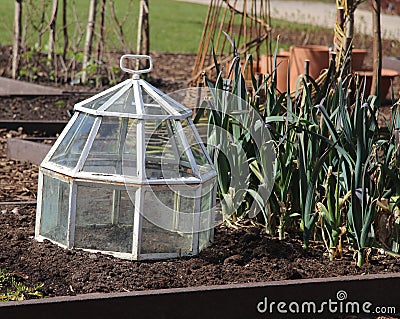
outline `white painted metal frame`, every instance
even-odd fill
[[[125,93],[131,88],[132,84],[133,83],[129,83],[123,87],[116,93],[105,102],[98,110],[99,112],[104,111],[113,104]]]
[[[198,144],[199,144],[201,148],[213,170],[215,170],[215,168],[212,161],[210,156],[209,156],[208,152],[205,147],[199,134],[193,122],[189,117],[187,120],[190,128],[192,131]]]
[[[79,114],[77,111],[72,117],[63,130],[56,141],[51,148],[49,152],[45,157],[42,162],[42,164],[48,162],[55,152],[59,146],[62,142],[65,137],[70,130],[73,125],[76,121],[79,115]]]
[[[178,185],[197,184],[206,182],[212,178],[216,177],[216,171],[211,171],[205,174],[200,178],[194,177],[185,177],[166,179],[146,179],[142,180],[137,177],[133,176],[124,176],[113,174],[107,174],[86,172],[82,171],[74,173],[74,169],[69,169],[53,163],[49,162],[41,164],[41,167],[64,175],[76,179],[90,181],[90,180],[97,181],[103,181],[113,183],[118,183],[130,185]]]
[[[68,218],[67,239],[67,245],[68,249],[73,248],[74,244],[75,232],[76,210],[77,206],[77,183],[72,180],[71,180],[69,185],[70,189],[69,194],[69,209]]]
[[[172,104],[174,104],[178,106],[183,110],[186,112],[180,114],[185,114],[186,118],[187,117],[191,116],[193,112],[189,109],[180,103],[174,100],[169,96],[165,94],[161,91],[150,84],[146,82],[143,81],[148,89],[153,91],[162,97],[163,99]]]
[[[36,215],[35,232],[35,238],[37,238],[40,236],[41,220],[42,211],[43,191],[43,173],[41,169],[39,169],[38,184],[37,203]]]
[[[72,183],[70,179],[63,175],[49,171],[40,167],[39,170],[38,194],[37,199],[37,210],[36,214],[35,235],[35,239],[40,242],[45,241],[43,240],[48,240],[58,245],[63,248],[67,249],[71,248],[69,240],[71,237],[70,232],[71,228],[69,226],[71,223],[71,207],[69,204],[68,217],[68,222],[67,233],[66,244],[63,244],[57,241],[55,241],[45,236],[40,235],[41,223],[41,219],[43,208],[43,185],[44,175],[55,178],[63,182],[68,183],[69,187],[69,197],[68,199],[70,205],[71,201],[71,195]],[[75,187],[75,199],[76,197],[76,185]],[[74,235],[72,234],[72,240]]]
[[[202,190],[206,184],[214,182],[212,197],[213,204],[216,199],[216,172],[211,159],[191,119],[192,111],[163,93],[145,81],[140,79],[138,74],[144,70],[132,71],[133,77],[105,91],[75,105],[75,113],[43,161],[39,170],[38,191],[38,200],[35,230],[35,238],[40,241],[47,239],[62,247],[70,249],[74,247],[76,213],[77,209],[77,194],[80,185],[85,185],[97,187],[114,188],[113,196],[121,196],[121,191],[130,189],[135,194],[130,198],[134,203],[132,234],[132,249],[131,253],[125,253],[95,249],[82,249],[86,251],[99,252],[130,260],[140,260],[170,258],[195,255],[199,253],[199,239]],[[145,192],[150,191],[155,187],[159,190],[167,189],[180,193],[189,189],[195,192],[193,214],[192,238],[191,251],[183,251],[167,253],[141,253],[142,226]],[[118,174],[95,173],[82,171],[99,130],[104,116],[136,119],[136,146],[137,176],[123,176],[122,172]],[[167,120],[174,121],[174,125],[177,131],[177,138],[182,144],[194,177],[185,177],[165,179],[147,179],[145,166],[146,156],[145,133],[145,120]],[[40,235],[43,206],[43,184],[44,176],[67,182],[69,186],[67,236],[65,245]],[[66,167],[50,162],[50,160],[78,118],[82,113],[97,117],[92,125],[76,165],[72,168]],[[196,161],[181,124],[182,119],[186,119],[211,168],[210,171],[201,176]],[[136,113],[119,112],[107,111],[113,104],[131,88],[133,92],[133,99],[136,109]],[[162,115],[145,114],[145,106],[160,107],[168,114]],[[144,104],[142,97],[142,89],[159,104]],[[86,107],[91,103],[104,98],[104,102],[98,109]],[[124,58],[139,58],[136,56],[126,55],[121,59],[121,65]],[[211,228],[210,242],[213,240],[214,232]],[[117,203],[113,201],[113,217],[115,206],[120,202],[120,198]],[[212,206],[212,219],[215,215],[215,206]],[[113,93],[105,101],[104,96]],[[124,130],[121,130],[115,134],[123,134]],[[179,196],[173,200],[180,201]],[[181,210],[176,207],[177,212]]]
[[[153,99],[160,104],[160,106],[164,109],[170,114],[178,117],[183,115],[180,113],[163,99],[160,95],[156,94],[150,87],[148,83],[142,80],[138,80],[140,81],[140,84]]]
[[[181,115],[154,115],[144,114],[140,115],[132,113],[119,112],[109,111],[101,111],[89,109],[85,109],[84,107],[75,107],[75,110],[78,111],[82,112],[95,116],[101,116],[118,117],[125,118],[142,119],[146,119],[150,120],[152,119],[156,120],[171,119],[183,119],[187,117],[187,114]]]
[[[135,259],[139,259],[140,255],[141,246],[142,230],[142,220],[143,218],[142,213],[144,205],[144,193],[141,186],[135,193],[135,209],[134,216],[133,235],[132,254]],[[146,181],[145,160],[145,153],[146,149],[145,142],[145,125],[143,119],[138,119],[137,122],[136,142],[137,152],[137,164],[136,162],[137,170],[137,176],[140,183],[144,183]],[[133,89],[134,97],[136,108],[136,113],[140,115],[144,114],[144,107],[139,82],[139,80],[133,80]]]
[[[123,87],[131,82],[131,79],[128,79],[106,90],[87,99],[83,101],[76,104],[75,103],[74,109],[77,109],[78,107],[82,107],[85,105],[89,104],[94,101],[101,98],[110,93],[114,91],[116,92],[122,87]],[[88,110],[88,108],[84,108],[84,110]]]
[[[216,206],[217,187],[217,183],[215,179],[213,190],[213,194],[212,203],[215,205],[212,205],[212,207],[211,222],[213,223],[215,222]],[[213,243],[214,241],[215,229],[212,225],[210,232],[210,242]]]
[[[181,123],[177,121],[176,123],[177,131],[185,149],[186,154],[189,160],[189,162],[195,176],[201,180],[201,177],[197,167],[197,164],[194,157],[189,144],[184,134],[183,128]]]
[[[197,255],[199,252],[199,232],[200,228],[201,208],[201,192],[204,185],[203,185],[196,190],[195,208],[194,212],[193,235],[192,234],[193,238],[192,248],[193,254]]]
[[[87,108],[85,106],[109,93],[114,91],[110,89],[87,100],[75,105],[74,109],[95,116],[106,116],[125,117],[139,119],[183,119],[192,116],[192,111],[174,100],[174,103],[184,111],[178,111],[168,103],[165,99],[172,101],[172,99],[146,82],[139,79],[131,79],[123,82],[125,85],[105,102],[102,106],[97,109]],[[144,107],[142,112],[133,113],[125,112],[107,111],[108,108],[133,86],[140,85],[157,103],[158,101],[160,107],[164,109],[169,114],[163,115],[159,115],[145,114]],[[142,98],[140,98],[142,106],[146,105],[148,104],[143,104]],[[137,101],[136,96],[135,98],[135,104]]]
[[[97,117],[94,122],[82,151],[82,152],[74,169],[73,170],[73,174],[79,171],[83,168],[84,164],[86,161],[90,150],[93,144],[95,138],[98,132],[102,119],[101,117]]]

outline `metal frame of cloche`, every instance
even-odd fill
[[[192,111],[138,77],[140,73],[151,72],[153,65],[151,57],[139,55],[123,55],[120,60],[121,69],[133,74],[132,78],[75,105],[73,116],[41,164],[39,172],[35,239],[39,241],[47,240],[69,249],[78,248],[94,252],[101,252],[121,258],[133,260],[170,258],[198,254],[200,250],[213,241],[213,229],[215,217],[216,187],[216,172],[212,162],[191,119]],[[150,68],[143,70],[132,70],[125,66],[128,61],[147,58]]]

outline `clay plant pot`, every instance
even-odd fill
[[[241,69],[246,81],[250,81],[251,79],[250,64],[247,64],[245,69],[245,62],[243,61],[241,61]],[[260,70],[260,66],[259,64],[257,68],[257,63],[254,59],[253,64],[253,74],[256,75],[261,73]]]
[[[355,70],[362,70],[364,59],[368,52],[366,49],[352,49],[352,69]]]
[[[252,80],[251,79],[250,64],[247,64],[245,68],[245,63],[243,59],[241,62],[240,60],[240,65],[242,74],[247,82]],[[261,73],[260,68],[261,70],[260,64],[258,65],[258,69],[256,61],[253,61],[253,73],[255,76]],[[229,62],[226,62],[224,67],[225,73],[225,77],[228,77],[228,75],[230,68],[232,64],[232,61],[227,61]]]
[[[381,93],[382,100],[383,102],[387,95],[388,94],[392,79],[400,75],[399,71],[388,69],[382,69],[381,78]],[[373,71],[371,70],[355,70],[354,72],[358,74],[361,78],[362,81],[365,77],[366,85],[366,93],[370,95],[372,82],[373,75]]]
[[[295,89],[296,85],[299,75],[304,74],[304,69],[305,61],[308,60],[310,61],[309,70],[309,75],[314,79],[318,78],[322,70],[329,67],[329,49],[327,46],[317,45],[308,45],[304,46],[292,46],[290,49],[290,88],[291,90]]]
[[[276,87],[281,93],[287,91],[287,82],[288,64],[290,55],[290,51],[282,51],[276,55],[276,81],[277,79]],[[271,74],[273,70],[274,66],[274,57],[270,56],[262,55],[260,58],[260,72],[263,74]]]

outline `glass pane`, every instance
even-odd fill
[[[213,99],[213,92],[208,88],[204,87],[198,88],[200,87],[191,87],[171,92],[164,96],[163,97],[172,104],[173,104],[175,108],[182,114],[186,111],[190,110],[194,110],[199,107],[202,103],[204,101]],[[197,128],[197,122],[196,125]]]
[[[213,202],[214,194],[214,190],[215,182],[213,182],[202,186],[201,197],[201,204],[200,221],[199,244],[199,250],[201,250],[205,247],[209,245],[211,240],[211,230],[214,226],[213,211],[215,203]]]
[[[136,114],[136,106],[134,103],[134,98],[133,89],[130,89],[126,92],[111,105],[104,111],[110,112],[114,112],[127,113]]]
[[[107,117],[104,116],[87,158],[82,171],[106,174],[123,174],[123,158],[133,171],[131,172],[136,172],[136,129],[135,120],[131,120],[127,118]],[[133,126],[133,129],[128,129]]]
[[[137,176],[137,120],[130,119],[128,123],[128,127],[124,143],[123,151],[122,156],[122,174],[126,176]]]
[[[40,225],[40,235],[55,241],[63,245],[67,245],[68,221],[69,207],[69,184],[67,183],[52,177],[44,175],[43,178],[43,188],[42,207]]]
[[[76,226],[75,229],[75,247],[81,248],[120,252],[132,252],[132,247],[133,233],[134,205],[128,196],[127,191],[114,188],[112,185],[95,185],[89,186],[78,185],[77,192]]]
[[[115,94],[122,88],[118,87],[116,88],[115,88],[110,92],[98,98],[83,105],[81,106],[83,107],[91,109],[98,109]]]
[[[201,175],[209,172],[213,170],[200,144],[202,142],[196,138],[193,128],[188,122],[187,120],[183,120],[182,123],[183,130],[189,144],[192,153],[196,162],[198,171]]]
[[[152,121],[145,121],[145,145],[146,149],[145,158],[145,163],[146,175],[148,179],[162,179],[171,178],[190,177],[194,176],[182,142],[176,128],[175,122],[174,120]]]
[[[76,120],[64,138],[51,158],[50,161],[60,165],[72,168],[76,166],[94,122],[95,117],[85,114],[81,113]]]
[[[168,95],[164,93],[156,88],[152,87],[157,94],[164,100],[175,110],[179,113],[181,114],[185,114],[190,111],[187,108],[173,99]]]
[[[158,190],[156,191],[145,191],[144,198],[144,205],[142,229],[141,254],[162,253],[186,253],[192,251],[192,245],[193,235],[192,233],[195,202],[194,197],[195,192],[175,192],[171,190]]]
[[[142,90],[142,97],[144,105],[144,113],[148,115],[169,115],[169,113],[162,107],[160,105],[153,97],[144,90]]]

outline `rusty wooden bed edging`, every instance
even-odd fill
[[[259,283],[235,284],[216,286],[139,291],[123,293],[91,294],[68,297],[58,297],[36,300],[0,303],[0,318],[72,318],[76,319],[93,317],[97,319],[104,318],[201,318],[341,318],[349,317],[338,312],[334,314],[325,311],[321,313],[280,314],[276,311],[272,313],[260,313],[257,309],[258,305],[262,310],[264,300],[277,303],[306,302],[313,301],[317,303],[340,300],[337,296],[338,292],[344,292],[346,296],[343,301],[363,303],[368,302],[372,304],[371,310],[377,307],[395,307],[397,313],[400,313],[400,300],[399,296],[400,280],[400,273],[385,274],[314,279],[291,280]],[[372,314],[356,316],[356,318],[376,318],[377,314]]]

